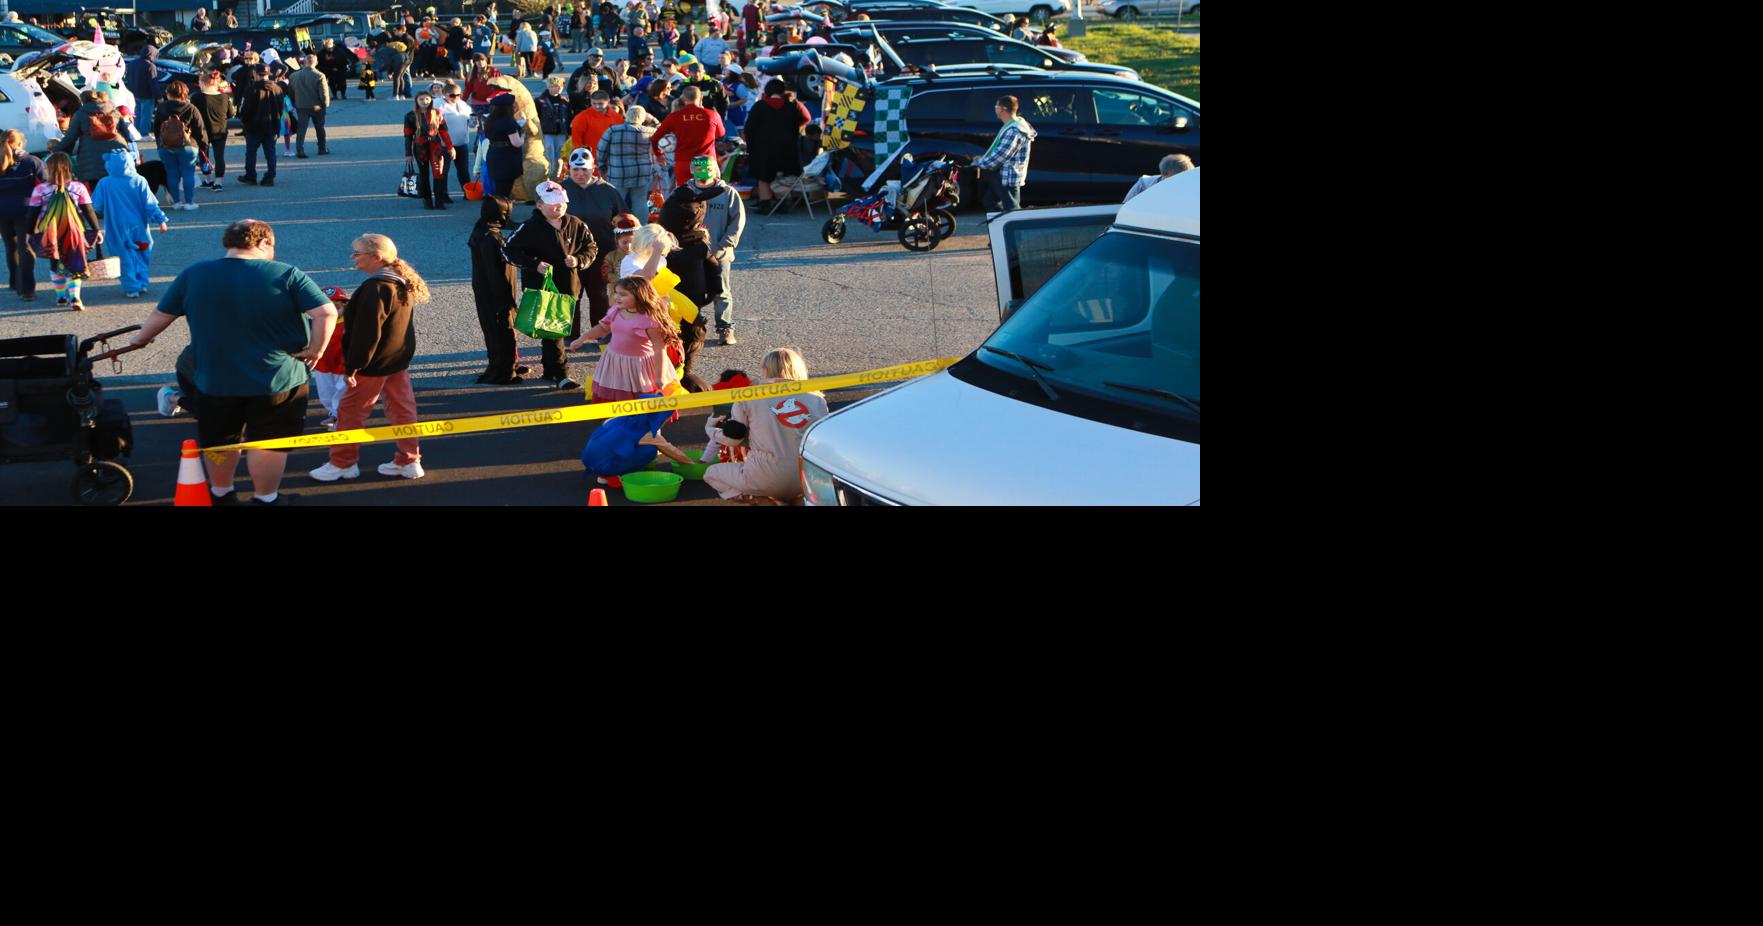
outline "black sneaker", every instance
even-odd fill
[[[275,185],[275,181],[272,179],[265,178],[267,179],[262,180],[259,185],[263,187],[272,187]]]
[[[308,159],[309,157],[306,153],[300,152],[296,154],[296,159]]]
[[[223,496],[214,497],[211,492],[212,505],[217,507],[224,506],[235,506],[239,505],[239,499],[238,492],[235,490]]]
[[[238,180],[239,183],[249,185],[258,185],[259,181],[253,177],[247,176],[241,176]]]
[[[516,365],[513,370],[514,374],[523,376],[531,372],[529,366],[521,365]]]
[[[577,390],[582,388],[580,384],[569,378],[566,377],[557,382],[556,387],[559,391]]]
[[[265,502],[254,496],[252,505],[276,506],[288,506],[297,504],[299,496],[284,492],[279,492],[274,502]]]

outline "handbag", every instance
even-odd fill
[[[93,256],[87,259],[86,270],[88,278],[96,280],[120,279],[120,258],[115,256],[107,258],[103,257],[102,246],[96,244],[93,248]]]
[[[417,189],[416,175],[412,172],[408,172],[403,174],[399,184],[397,195],[401,197],[416,197],[420,195]]]
[[[539,339],[561,339],[571,335],[576,298],[559,292],[554,285],[552,273],[547,271],[542,289],[526,289],[523,293],[514,328],[520,332]]]

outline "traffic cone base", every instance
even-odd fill
[[[601,488],[594,488],[590,493],[588,504],[589,507],[605,507],[609,506],[605,490]]]
[[[174,501],[174,507],[192,506],[213,507],[213,498],[199,456],[196,440],[183,441]]]

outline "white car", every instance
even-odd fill
[[[1003,323],[978,350],[946,370],[914,380],[841,409],[810,426],[802,444],[801,472],[806,505],[1194,505],[1200,502],[1200,168],[1161,181],[1125,205],[1016,210],[992,217],[990,231]]]
[[[24,133],[28,152],[45,155],[50,145],[60,140],[62,134],[57,118],[57,107],[69,104],[78,105],[79,89],[67,77],[49,73],[50,68],[67,58],[64,54],[34,52],[21,56],[15,67],[0,75],[0,127],[16,128]]]
[[[1196,13],[1200,11],[1201,0],[1104,0],[1097,6],[1102,13],[1115,18],[1130,18],[1142,16],[1170,15]]]
[[[966,7],[999,16],[1012,15],[1025,15],[1033,22],[1045,22],[1056,16],[1069,15],[1073,8],[1072,0],[949,0],[950,5]]]

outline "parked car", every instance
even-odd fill
[[[963,7],[947,6],[934,6],[897,0],[886,1],[863,6],[854,11],[866,14],[872,22],[939,22],[976,26],[1007,34],[1011,25],[1004,20],[988,13]]]
[[[1101,12],[1111,17],[1132,19],[1141,16],[1167,15],[1199,13],[1201,4],[1200,0],[1102,0],[1098,7]]]
[[[874,99],[884,87],[910,87],[904,120],[911,139],[904,150],[920,159],[938,152],[976,158],[987,150],[1000,127],[992,106],[1001,95],[1017,96],[1023,116],[1037,131],[1022,197],[1029,203],[1119,202],[1139,177],[1156,172],[1158,162],[1167,154],[1182,153],[1200,164],[1200,102],[1138,81],[1106,74],[992,66],[950,67],[931,73],[890,77],[865,92],[871,102],[857,113],[850,154],[865,173],[876,169],[873,134],[877,108]],[[833,45],[787,46],[761,69],[781,76],[817,114],[822,78],[789,52],[845,53],[861,63],[880,51],[878,46]],[[981,201],[979,172],[967,171],[961,201],[975,205]]]
[[[281,56],[300,54],[303,50],[320,46],[323,36],[315,30],[356,21],[346,14],[321,14],[288,19],[269,20],[275,27],[267,28],[260,24],[251,28],[234,30],[211,30],[205,33],[189,33],[179,37],[160,50],[159,59],[195,68],[199,56],[205,48],[218,44],[227,44],[242,52],[248,49],[260,52],[266,47],[274,47]],[[358,59],[366,57],[364,48],[355,48]]]
[[[1089,62],[1080,53],[1031,45],[981,27],[945,23],[883,22],[857,22],[834,27],[832,42],[861,45],[864,40],[886,42],[883,57],[884,72],[888,77],[901,73],[907,64],[922,69],[935,68],[942,70],[951,65],[977,64],[1048,70],[1066,70],[1110,75],[1136,81],[1140,77],[1136,70],[1122,66]]]
[[[1013,15],[1026,15],[1032,22],[1043,23],[1056,17],[1070,14],[1072,10],[1071,0],[960,0],[959,5],[1000,16]]]
[[[83,82],[77,70],[78,58],[97,60],[101,57],[117,54],[115,48],[94,46],[88,42],[63,42],[51,48],[33,51],[22,56],[11,70],[0,75],[0,126],[17,128],[25,134],[27,149],[34,154],[46,155],[50,144],[60,140],[63,134],[56,120],[57,113],[78,107],[80,87],[76,81]]]
[[[803,497],[808,505],[1197,505],[1200,501],[1200,171],[1195,169],[1161,182],[1123,206],[1017,210],[994,217],[990,226],[992,255],[999,282],[1000,326],[981,347],[953,366],[852,404],[811,425],[803,437],[801,462]]]
[[[0,54],[6,54],[16,59],[27,53],[53,48],[68,41],[66,37],[42,28],[25,23],[0,22]]]

